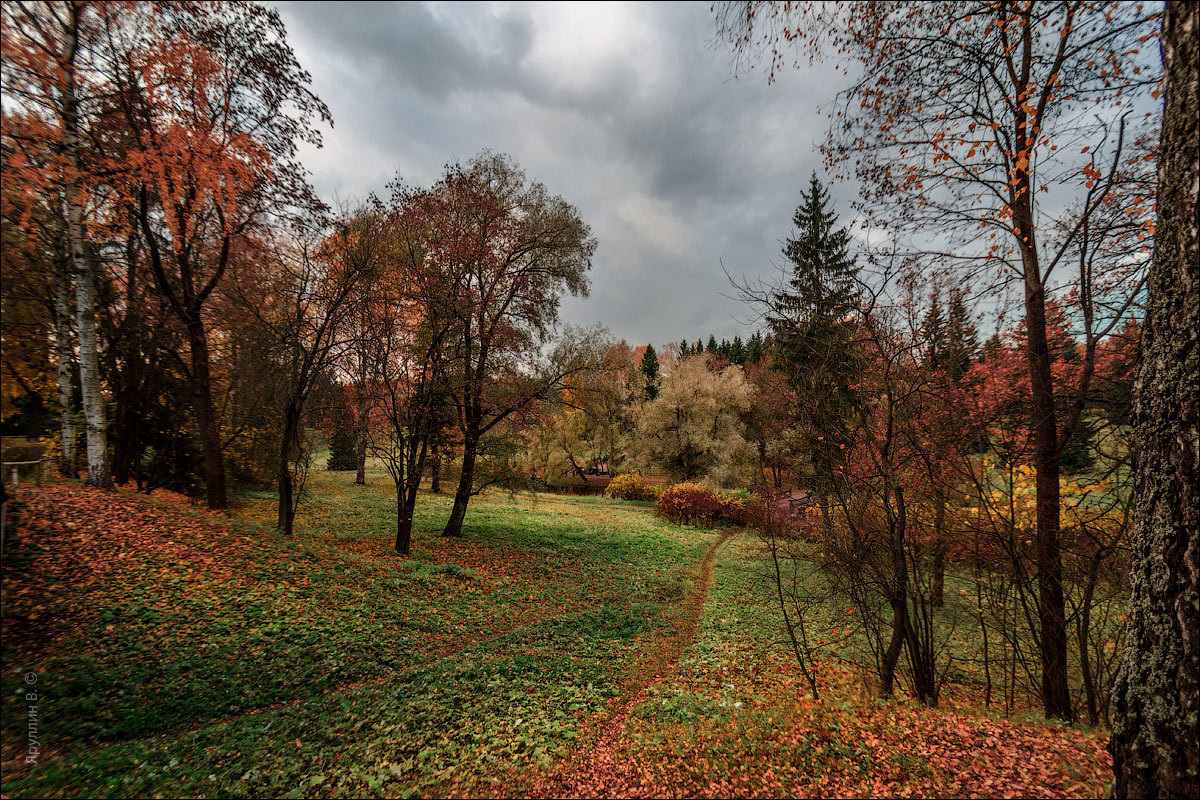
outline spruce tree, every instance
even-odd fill
[[[788,378],[809,435],[806,443],[812,472],[812,488],[822,494],[832,491],[843,454],[839,446],[847,441],[847,419],[856,397],[855,387],[862,369],[861,358],[857,355],[855,326],[850,317],[851,306],[857,301],[857,267],[850,251],[850,232],[840,226],[828,192],[814,173],[807,192],[801,191],[801,201],[793,217],[795,236],[786,240],[783,252],[793,270],[788,282],[772,296],[772,311],[767,317],[773,339],[773,365]]]
[[[644,353],[641,367],[645,382],[645,398],[652,400],[657,397],[659,380],[659,367],[656,352],[652,344],[648,344]]]
[[[853,257],[849,254],[850,234],[847,229],[837,227],[838,217],[832,208],[830,194],[814,173],[811,177],[809,192],[801,192],[802,204],[794,211],[793,222],[796,228],[796,237],[787,240],[782,253],[792,265],[792,275],[788,284],[791,289],[776,296],[785,311],[797,316],[838,316],[857,297],[856,284],[857,268]]]
[[[930,304],[922,323],[922,333],[927,349],[927,363],[934,368],[943,368],[945,364],[947,345],[946,339],[947,331],[946,319],[942,311],[940,292],[936,290],[930,293]]]
[[[330,452],[327,464],[327,470],[342,471],[355,470],[357,466],[357,459],[356,438],[353,431],[344,425],[340,425],[329,438]]]
[[[953,380],[958,381],[966,374],[979,348],[976,329],[967,308],[963,290],[951,291],[946,324],[946,350],[944,367]]]
[[[750,339],[747,345],[747,361],[752,364],[758,364],[761,359],[763,351],[763,340],[760,332],[756,331]]]
[[[734,339],[730,346],[729,357],[732,363],[740,365],[744,364],[746,360],[746,356],[745,347],[740,335],[735,335]]]
[[[717,354],[719,346],[716,339],[715,340],[715,335],[710,334],[706,347],[706,351],[711,354]]]

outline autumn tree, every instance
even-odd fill
[[[53,361],[56,407],[59,419],[60,456],[58,468],[61,475],[77,478],[75,451],[75,365],[71,265],[66,239],[60,192],[32,192],[17,170],[4,169],[0,206],[5,272],[3,284],[3,340],[5,381],[2,401],[6,410],[19,400],[26,404],[27,425],[36,429],[37,411],[43,406],[42,393],[48,394],[48,372]],[[20,136],[21,117],[4,114],[3,158],[6,165],[44,150],[33,139]],[[53,342],[53,353],[46,351],[47,335]],[[40,436],[41,430],[27,430],[27,435]]]
[[[1196,344],[1200,327],[1200,236],[1197,213],[1200,178],[1200,7],[1193,3],[1169,2],[1164,16],[1161,45],[1165,79],[1165,102],[1159,156],[1156,235],[1150,272],[1148,305],[1134,405],[1135,506],[1129,623],[1116,693],[1116,708],[1111,745],[1114,770],[1113,797],[1200,797],[1200,609],[1200,404],[1196,395],[1200,377],[1200,350]]]
[[[431,257],[446,271],[458,294],[455,307],[454,354],[450,383],[463,449],[461,474],[444,536],[459,536],[472,492],[481,437],[547,393],[561,387],[562,374],[557,367],[543,363],[539,353],[557,327],[559,302],[564,293],[586,293],[586,275],[596,243],[574,207],[536,181],[530,180],[511,158],[484,152],[466,164],[453,164],[431,191],[439,203],[434,227],[449,234],[439,241]]]
[[[1159,80],[1156,68],[1140,51],[1155,34],[1155,14],[1140,4],[1072,2],[921,4],[894,2],[837,5],[726,3],[717,11],[720,33],[746,58],[767,54],[772,72],[785,66],[791,47],[814,59],[833,54],[856,69],[851,85],[835,102],[829,137],[822,149],[831,168],[860,182],[863,208],[873,222],[885,226],[916,257],[933,259],[963,282],[995,287],[1015,280],[1022,290],[1032,397],[1029,426],[1036,431],[1039,615],[1045,711],[1049,716],[1071,718],[1059,534],[1060,455],[1076,430],[1093,372],[1087,365],[1099,341],[1128,315],[1141,284],[1145,240],[1153,229],[1145,177],[1150,144],[1133,112]],[[1053,385],[1045,305],[1055,291],[1075,294],[1085,346],[1084,365],[1066,403],[1058,404]]]
[[[771,485],[777,489],[782,488],[784,475],[794,468],[796,462],[801,456],[801,435],[794,426],[794,400],[784,375],[764,364],[748,364],[743,373],[752,388],[751,404],[743,418],[747,440],[755,449],[758,482]]]
[[[588,350],[587,360],[594,363],[594,368],[580,370],[566,379],[562,391],[544,398],[539,405],[538,420],[530,429],[530,441],[527,449],[530,466],[543,474],[546,483],[554,485],[569,476],[586,482],[588,469],[603,463],[615,468],[620,462],[619,444],[627,412],[626,399],[633,365],[628,350],[611,344],[606,333],[595,331],[585,343]]]
[[[30,242],[17,230],[11,219],[7,217],[0,222],[0,232],[5,248],[5,279],[0,287],[0,314],[4,351],[2,392],[0,396],[6,427],[10,424],[10,411],[23,420],[25,437],[40,439],[48,411],[53,411],[53,404],[48,402],[56,360],[47,344],[47,333],[54,328],[53,288],[50,283],[54,276],[53,259],[37,245],[37,236]],[[68,381],[71,361],[68,354],[66,361]]]
[[[719,481],[729,478],[738,458],[746,447],[741,415],[749,409],[752,393],[739,368],[730,366],[720,367],[712,363],[713,357],[706,354],[678,360],[662,381],[658,395],[653,400],[644,400],[632,409],[633,427],[630,446],[632,462],[641,468],[663,472],[678,480],[689,480],[704,477]]]
[[[227,502],[220,422],[217,415],[206,307],[254,227],[290,214],[298,207],[317,207],[297,158],[297,142],[321,142],[312,120],[329,121],[328,109],[309,89],[310,76],[298,65],[277,12],[253,3],[214,3],[139,7],[131,17],[105,13],[105,41],[112,43],[107,57],[112,85],[112,116],[124,125],[119,148],[113,154],[111,185],[128,207],[144,241],[154,282],[187,335],[187,376],[205,461],[205,482],[209,507],[222,508]]]
[[[278,495],[277,525],[282,534],[291,535],[302,484],[296,469],[306,454],[302,433],[311,397],[345,351],[352,330],[344,323],[357,312],[354,306],[360,285],[369,284],[379,270],[386,239],[380,211],[366,208],[328,224],[318,216],[283,229],[262,247],[257,270],[246,264],[231,278],[229,292],[254,325],[271,344],[272,380],[275,395],[272,410],[279,416],[275,466]]]

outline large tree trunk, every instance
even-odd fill
[[[408,460],[406,467],[406,478],[402,486],[397,484],[397,536],[394,549],[401,555],[410,554],[414,511],[420,485],[428,452],[428,442],[423,439],[416,447],[416,452],[408,451],[416,458]]]
[[[461,474],[455,496],[451,514],[442,533],[443,536],[454,537],[461,536],[463,524],[473,488],[473,474],[476,460],[477,440],[473,437],[466,437],[464,443],[464,449]]]
[[[1037,264],[1026,264],[1026,299],[1027,354],[1031,379],[1031,397],[1036,496],[1036,547],[1043,702],[1046,716],[1066,720],[1073,718],[1067,670],[1067,642],[1065,618],[1065,601],[1062,583],[1062,562],[1059,538],[1060,516],[1060,464],[1058,432],[1045,313],[1045,289],[1036,275]]]
[[[1200,177],[1200,107],[1200,5],[1172,1],[1166,5],[1161,48],[1165,70],[1165,106],[1159,157],[1158,215],[1140,367],[1135,390],[1133,435],[1135,463],[1133,550],[1129,623],[1116,688],[1112,742],[1115,797],[1200,797],[1200,485],[1200,404],[1196,392],[1200,379],[1200,307],[1200,251],[1197,212]]]
[[[397,553],[407,556],[410,552],[411,546],[412,523],[413,519],[412,510],[408,502],[408,492],[404,484],[398,484],[396,488],[397,508],[397,533],[394,548]]]
[[[198,318],[186,324],[191,354],[191,380],[195,413],[204,454],[207,503],[210,509],[224,509],[227,505],[225,475],[219,425],[212,398],[212,386],[206,332],[202,321]]]
[[[88,485],[111,489],[112,483],[107,455],[105,404],[101,385],[95,312],[95,268],[85,249],[83,227],[83,202],[76,176],[69,176],[64,185],[64,194],[67,211],[67,232],[72,264],[76,279],[76,303],[81,391],[86,427],[86,444],[88,464]],[[63,147],[72,165],[81,173],[83,165],[79,144],[79,125],[75,81],[74,61],[78,46],[79,7],[72,4],[61,56],[65,77],[63,84]]]
[[[75,427],[74,390],[72,375],[72,350],[70,320],[70,271],[67,263],[56,257],[55,269],[55,340],[57,367],[57,393],[60,412],[61,450],[59,470],[62,475],[72,478],[78,478],[75,453],[76,437]]]

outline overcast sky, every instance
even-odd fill
[[[562,318],[571,325],[601,323],[632,344],[750,333],[745,310],[734,301],[721,263],[733,274],[775,276],[781,240],[791,232],[791,215],[813,169],[821,170],[816,146],[828,126],[819,109],[831,102],[841,81],[831,68],[787,71],[770,86],[760,70],[733,77],[729,49],[713,45],[714,25],[709,3],[609,5],[595,2],[561,5],[326,3],[280,3],[293,46],[335,119],[323,149],[304,156],[322,196],[355,197],[378,191],[397,173],[420,186],[434,182],[447,161],[468,159],[486,147],[513,155],[530,175],[578,207],[600,243],[592,268],[590,297],[565,301]],[[833,189],[843,221],[850,221],[853,187],[842,184]]]

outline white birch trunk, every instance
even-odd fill
[[[95,276],[93,266],[85,251],[83,228],[83,202],[80,194],[77,175],[70,175],[65,182],[64,192],[67,208],[67,231],[72,263],[76,279],[76,305],[82,402],[86,423],[86,443],[88,466],[87,484],[110,489],[112,482],[106,447],[106,416],[99,371],[98,346],[95,318]],[[65,73],[62,102],[63,126],[63,145],[71,165],[79,172],[82,164],[78,135],[78,106],[75,83],[75,55],[78,48],[79,8],[73,4],[65,31],[61,61]]]
[[[75,424],[73,403],[72,352],[70,321],[70,272],[66,263],[56,259],[55,272],[55,341],[57,364],[57,385],[60,414],[62,443],[59,469],[62,474],[72,478],[76,477],[75,438]]]

